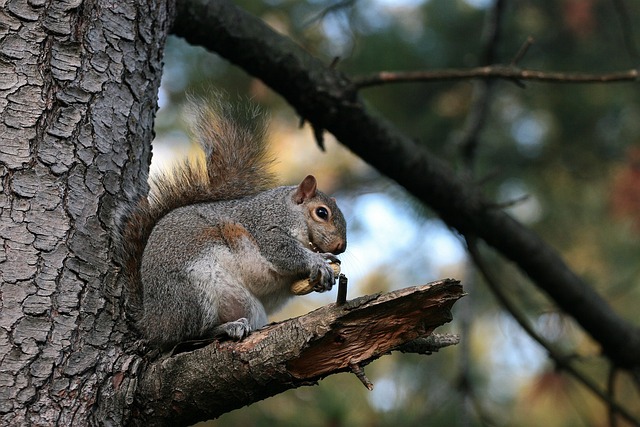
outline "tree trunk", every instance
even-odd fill
[[[2,139],[0,146],[0,236],[3,245],[0,254],[1,309],[0,314],[0,425],[87,425],[95,414],[104,423],[121,421],[123,405],[96,412],[95,402],[106,402],[119,379],[116,373],[136,359],[123,351],[131,340],[121,306],[115,270],[111,261],[109,232],[115,199],[126,189],[145,188],[157,94],[161,73],[161,58],[170,19],[169,2],[117,1],[95,2],[75,0],[51,2],[8,0],[0,13],[0,104],[0,132]]]

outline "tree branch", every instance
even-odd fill
[[[355,86],[362,88],[394,83],[430,82],[444,81],[465,80],[477,78],[484,79],[503,79],[517,81],[534,81],[550,83],[601,83],[624,82],[638,82],[639,74],[638,69],[633,69],[609,73],[595,74],[572,72],[549,72],[527,69],[521,69],[512,65],[491,65],[464,70],[458,69],[447,69],[428,71],[393,72],[389,71],[383,71],[364,76],[356,77],[352,79]]]
[[[489,115],[490,106],[495,80],[484,80],[478,82],[475,86],[470,111],[466,118],[461,137],[455,141],[455,145],[459,146],[466,169],[470,176],[473,169],[476,153],[479,145],[480,135],[486,124],[487,119]],[[501,24],[505,11],[505,0],[496,0],[493,7],[487,14],[483,31],[484,47],[482,57],[482,65],[489,65],[496,61],[497,54],[497,50],[501,35]]]
[[[145,408],[145,413],[135,416],[138,425],[165,425],[188,424],[217,417],[221,414],[276,394],[288,389],[313,384],[330,374],[349,371],[360,372],[363,366],[395,349],[422,351],[426,348],[423,340],[417,341],[414,348],[404,347],[417,338],[428,336],[437,327],[451,320],[451,306],[464,294],[458,281],[446,279],[425,285],[403,289],[386,294],[361,297],[341,305],[330,304],[303,316],[267,326],[239,342],[215,342],[202,349],[180,354],[154,362],[148,366],[138,384],[138,407]],[[457,342],[450,335],[440,338],[426,340],[432,350]]]
[[[173,31],[193,44],[201,45],[221,55],[261,79],[289,102],[300,115],[319,129],[327,129],[354,152],[382,173],[395,180],[412,194],[435,210],[447,224],[462,232],[477,235],[515,263],[566,312],[572,316],[601,346],[614,363],[622,367],[636,367],[640,365],[640,329],[619,316],[605,300],[567,266],[557,252],[533,232],[502,211],[488,208],[488,204],[473,185],[457,179],[450,167],[416,144],[383,119],[369,114],[357,96],[357,86],[337,70],[327,67],[289,39],[275,32],[260,20],[243,11],[228,1],[184,0],[177,3],[177,17]],[[635,70],[629,74],[635,80],[637,75]]]

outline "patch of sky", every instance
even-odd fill
[[[545,137],[548,133],[550,129],[550,121],[543,113],[529,113],[523,115],[515,120],[511,127],[511,134],[515,141],[519,152],[525,156],[531,158],[535,158],[541,154]]]
[[[188,152],[191,147],[191,143],[188,135],[179,130],[174,130],[160,137],[158,137],[153,141],[152,150],[153,155],[150,167],[150,175],[166,170],[174,164],[177,159],[186,157]]]
[[[383,377],[376,380],[375,387],[369,395],[369,400],[372,406],[377,410],[383,412],[387,412],[401,406],[404,400],[406,400],[409,391],[403,384],[399,384],[397,380],[391,377]]]
[[[336,56],[348,56],[348,52],[353,48],[355,33],[368,34],[384,31],[393,25],[398,25],[402,36],[410,42],[415,42],[421,37],[424,31],[423,20],[420,14],[416,13],[420,5],[425,4],[425,0],[363,0],[350,4],[317,2],[317,9],[313,21],[317,18],[322,30],[326,37],[324,47],[328,54]]]
[[[170,101],[168,94],[165,88],[161,85],[158,92],[158,108],[161,109],[168,106]]]
[[[546,351],[529,336],[517,323],[511,316],[502,312],[493,319],[495,331],[489,333],[492,338],[488,363],[492,365],[489,371],[494,373],[489,378],[489,390],[493,395],[503,397],[514,394],[522,384],[532,379],[544,369],[547,358]]]
[[[418,218],[413,209],[401,203],[398,199],[382,193],[373,193],[357,197],[351,208],[351,215],[359,219],[357,228],[350,232],[350,241],[346,256],[349,262],[345,262],[345,273],[350,279],[356,281],[377,267],[391,264],[403,270],[403,280],[434,280],[442,267],[459,263],[465,258],[465,249],[458,239],[440,220]],[[408,275],[414,277],[404,278]]]
[[[532,223],[537,221],[542,215],[542,207],[538,199],[530,190],[525,183],[518,179],[513,178],[507,180],[501,184],[498,193],[498,203],[509,205],[504,209],[523,223]]]
[[[386,7],[406,7],[408,8],[413,7],[417,7],[424,4],[428,3],[428,0],[375,0],[372,2],[381,6]]]
[[[181,93],[185,91],[193,76],[194,72],[202,76],[209,78],[215,77],[228,67],[227,62],[215,54],[211,53],[203,55],[204,50],[202,47],[190,45],[182,39],[175,37],[168,37],[165,52],[165,58],[161,85],[170,93]]]
[[[475,8],[480,9],[484,9],[488,8],[493,5],[494,1],[495,0],[464,0],[465,2],[466,3]]]
[[[370,1],[357,3],[358,13],[362,18],[362,22],[366,22],[369,31],[374,32],[384,30],[393,24],[398,24],[402,30],[403,35],[413,40],[422,34],[422,18],[420,13],[418,13],[420,6],[428,2],[423,0],[372,0]]]
[[[187,71],[187,65],[192,59],[188,53],[193,47],[189,46],[185,41],[174,37],[169,37],[167,41],[167,46],[165,50],[166,55],[161,83],[168,92],[180,92],[184,91],[188,84],[191,76]]]
[[[321,21],[322,30],[326,37],[325,47],[330,55],[337,56],[344,56],[346,51],[350,50],[352,45],[353,37],[350,20],[348,15],[342,12],[327,14]]]
[[[393,23],[393,17],[379,2],[373,1],[361,3],[358,8],[358,12],[366,26],[367,30],[372,33],[386,29]]]
[[[514,121],[524,113],[524,108],[519,98],[510,93],[499,93],[496,99],[495,107],[499,114],[500,119],[506,123],[510,123]]]
[[[575,325],[570,318],[559,313],[553,312],[548,313],[543,313],[539,315],[535,322],[536,330],[545,338],[550,341],[566,340],[568,336],[574,336],[576,331],[574,327]]]

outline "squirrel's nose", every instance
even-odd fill
[[[340,240],[336,242],[334,246],[330,252],[337,255],[345,251],[346,249],[346,240]]]

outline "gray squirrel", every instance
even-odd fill
[[[127,310],[139,331],[152,347],[167,349],[183,341],[221,336],[240,339],[267,323],[267,315],[277,310],[293,295],[291,287],[294,282],[307,278],[315,284],[314,290],[321,292],[331,289],[337,278],[328,262],[337,262],[336,256],[346,249],[346,222],[334,199],[317,190],[317,180],[309,174],[298,186],[273,187],[274,177],[268,170],[264,132],[264,118],[254,109],[239,109],[218,100],[193,102],[196,139],[205,153],[205,163],[182,162],[169,173],[151,179],[151,193],[120,213],[116,229],[119,248],[118,258],[124,272]]]

